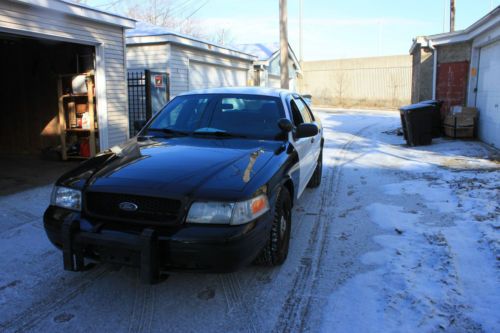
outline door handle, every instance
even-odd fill
[[[314,143],[315,142],[315,138],[313,138],[315,137],[311,138],[311,143]]]

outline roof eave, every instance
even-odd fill
[[[243,59],[249,61],[255,61],[256,57],[252,55],[228,48],[223,47],[192,38],[181,36],[174,34],[163,34],[165,35],[142,36],[132,36],[126,38],[126,46],[152,44],[169,43],[176,44],[218,53],[236,58]]]
[[[127,17],[122,16],[106,12],[83,5],[61,0],[53,0],[49,1],[45,0],[12,0],[14,1],[28,5],[49,10],[53,10],[62,13],[73,16],[110,25],[119,26],[125,28],[135,28],[136,21]]]
[[[479,35],[487,31],[500,25],[500,5],[493,10],[485,16],[464,30],[448,33],[439,34],[427,36],[426,39],[432,41],[433,45],[437,46],[445,44],[452,44],[466,42],[470,41]]]

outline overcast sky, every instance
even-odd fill
[[[449,7],[449,0],[303,0],[304,6],[303,16],[304,22],[304,60],[312,60],[402,54],[407,54],[413,38],[419,35],[442,33],[445,3]],[[278,0],[172,0],[174,5],[187,7],[183,15],[189,15],[207,1],[209,2],[192,16],[206,25],[207,31],[213,31],[216,27],[229,29],[234,40],[239,43],[270,42],[277,42],[279,38],[278,21],[279,11]],[[456,29],[464,29],[489,12],[491,8],[500,5],[500,0],[456,0]],[[299,31],[298,27],[299,9],[299,0],[288,0],[289,14],[289,40],[298,56],[299,50]],[[106,10],[111,0],[88,0],[87,3]],[[115,5],[110,11],[122,11],[121,5]],[[449,13],[447,11],[445,25],[447,30]],[[132,2],[141,0],[128,0]]]

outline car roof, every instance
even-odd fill
[[[257,95],[264,96],[279,97],[283,94],[292,94],[293,92],[288,90],[282,89],[272,88],[250,87],[224,87],[220,88],[216,88],[196,90],[191,91],[184,93],[178,95],[181,96],[185,95],[206,94],[238,94]]]

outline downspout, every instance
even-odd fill
[[[438,56],[437,47],[436,49],[430,40],[428,43],[429,48],[432,50],[433,54],[433,69],[432,88],[432,99],[435,100],[436,98],[437,75],[437,66],[438,62],[437,61]]]

